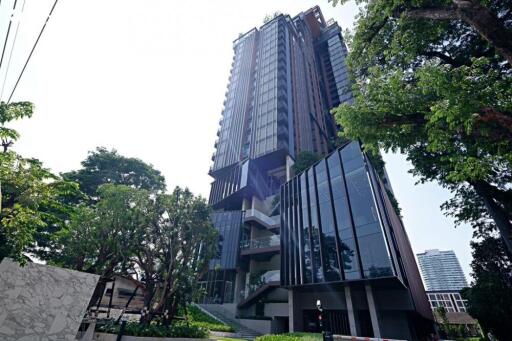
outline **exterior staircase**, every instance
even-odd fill
[[[240,324],[235,317],[234,313],[224,307],[220,304],[194,304],[204,312],[216,319],[232,327],[235,331],[239,338],[247,340],[254,340],[257,336],[261,336],[262,334],[258,332]]]

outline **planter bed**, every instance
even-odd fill
[[[122,335],[122,341],[214,341],[209,339],[189,338],[183,338],[161,337],[150,337],[132,336]],[[117,341],[117,334],[110,334],[106,333],[96,332],[94,335],[94,341]]]

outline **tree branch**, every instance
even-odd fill
[[[445,63],[450,65],[454,67],[459,67],[465,64],[456,60],[450,56],[443,53],[439,51],[428,51],[424,53],[425,56],[430,57],[436,57],[440,59]]]
[[[425,9],[411,9],[404,11],[404,15],[409,18],[420,18],[436,20],[449,20],[456,19],[459,17],[455,8],[427,8]]]

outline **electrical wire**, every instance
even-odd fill
[[[11,27],[15,9],[17,4],[17,0],[15,0],[14,3],[10,19],[8,27],[6,34],[6,37],[4,42],[1,56],[0,61],[0,71],[2,65],[6,48],[7,45]]]
[[[20,18],[18,21],[13,41],[9,55],[9,57],[7,63],[6,69],[2,86],[0,93],[0,102],[3,95],[5,86],[10,67],[10,65],[14,49],[15,46],[18,33],[22,15],[25,7],[26,1],[27,0],[23,0],[23,3],[22,8],[20,14]]]
[[[40,32],[35,42],[20,74],[8,99],[7,103],[11,103],[10,102],[15,91],[20,81],[29,62],[38,43],[45,29],[58,2],[58,0],[55,0],[55,1],[49,13],[43,26],[42,27]]]

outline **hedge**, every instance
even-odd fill
[[[256,338],[255,341],[321,341],[322,337],[321,334],[307,333],[287,333],[285,334],[272,334],[261,336]]]
[[[137,322],[127,322],[124,331],[124,335],[135,336],[171,337],[196,338],[208,338],[208,329],[192,324],[188,325],[182,321],[177,321],[171,325],[173,326],[168,327],[161,325],[154,324],[144,325]],[[120,329],[120,325],[116,324],[112,321],[109,321],[97,327],[97,331],[113,334],[118,334]]]
[[[217,323],[212,323],[196,321],[193,321],[189,324],[199,327],[207,329],[211,331],[228,332],[233,332],[234,330],[231,326],[223,324]]]

